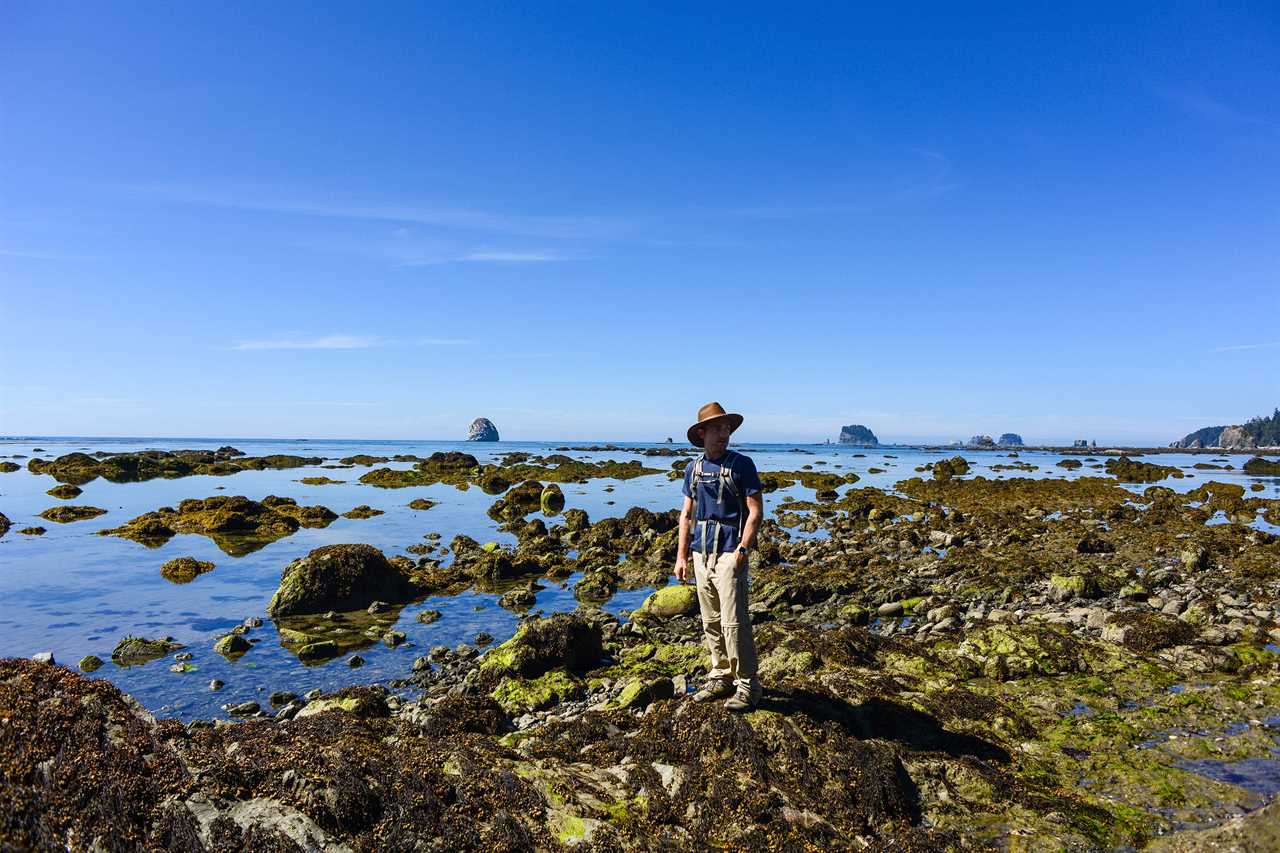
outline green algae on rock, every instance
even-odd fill
[[[1253,476],[1280,476],[1280,460],[1268,460],[1261,457],[1253,457],[1244,464],[1243,469],[1244,472]]]
[[[213,644],[213,650],[229,660],[236,660],[252,648],[252,644],[239,633],[231,633],[220,638]]]
[[[540,496],[540,508],[543,514],[550,516],[558,516],[565,507],[565,498],[563,492],[558,485],[552,483],[544,487]]]
[[[1179,479],[1185,476],[1181,470],[1173,466],[1165,466],[1132,460],[1125,456],[1107,460],[1104,467],[1106,471],[1116,477],[1119,481],[1129,483],[1154,483],[1170,477]]]
[[[437,505],[437,502],[423,498],[418,498],[409,502],[408,508],[419,511],[426,511]]]
[[[104,662],[95,655],[85,655],[78,663],[78,668],[85,673],[92,673],[103,666]]]
[[[12,473],[21,470],[21,466],[15,463],[7,461],[2,461],[0,464],[0,473]]]
[[[378,516],[384,514],[384,511],[373,508],[367,505],[360,505],[355,507],[347,512],[342,514],[342,517],[350,519],[366,519]]]
[[[163,564],[160,569],[161,576],[174,583],[181,584],[189,583],[202,574],[212,571],[215,567],[214,563],[200,560],[189,556],[184,556],[171,559]]]
[[[481,660],[481,670],[488,673],[515,675],[528,678],[536,677],[557,667],[563,667],[574,672],[583,672],[598,665],[603,654],[600,627],[575,614],[560,613],[550,617],[525,621],[511,639],[489,650]]]
[[[544,465],[521,462],[505,466],[483,465],[472,455],[455,451],[440,451],[416,463],[412,469],[405,470],[385,468],[376,469],[363,475],[359,482],[382,487],[397,488],[443,483],[463,488],[476,484],[493,493],[504,491],[513,482],[537,480],[562,483],[571,482],[583,483],[595,478],[627,479],[663,472],[645,467],[638,461],[589,463],[558,454],[544,458]]]
[[[175,642],[171,636],[158,639],[150,639],[139,636],[128,635],[118,642],[111,656],[112,661],[122,667],[144,664],[165,656],[184,647],[183,645]]]
[[[175,478],[196,475],[226,475],[248,470],[285,469],[318,465],[324,462],[322,458],[279,455],[248,457],[233,448],[223,448],[216,451],[196,450],[161,451],[157,450],[123,453],[100,452],[93,455],[77,452],[61,456],[51,461],[31,459],[27,467],[32,473],[49,474],[62,483],[83,485],[100,477],[115,483],[140,482],[157,478]]]
[[[39,536],[43,535],[47,532],[46,528],[39,526],[28,526],[17,531],[21,534],[31,536]]]
[[[189,499],[181,501],[176,509],[167,507],[141,515],[116,528],[99,531],[99,535],[112,535],[133,540],[149,547],[158,547],[178,533],[193,533],[207,536],[225,553],[234,556],[250,553],[274,541],[292,534],[302,527],[323,528],[339,516],[323,506],[300,506],[291,498],[268,496],[259,503],[243,496],[215,496],[204,499]]]
[[[11,521],[2,513],[0,513],[0,538],[11,528]]]
[[[366,544],[338,544],[320,547],[292,562],[284,569],[279,587],[268,605],[268,612],[274,617],[360,609],[375,601],[402,603],[412,599],[420,591],[404,568],[389,561],[380,550]]]
[[[662,619],[678,616],[687,616],[697,614],[699,606],[696,588],[690,584],[674,584],[657,589],[645,600],[640,609],[635,612],[637,616],[641,613]]]
[[[330,478],[326,476],[311,476],[301,478],[296,481],[300,484],[314,486],[345,483],[345,481]]]
[[[66,483],[64,483],[47,490],[46,494],[61,499],[72,499],[82,494],[83,490],[77,486]]]
[[[84,505],[59,505],[45,510],[38,515],[42,518],[61,524],[72,523],[78,521],[91,519],[107,513],[106,509]]]

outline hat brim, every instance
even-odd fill
[[[696,447],[704,447],[703,443],[696,431],[722,420],[728,420],[731,424],[731,432],[736,431],[742,424],[745,418],[739,413],[727,413],[722,415],[718,415],[699,422],[691,426],[687,431],[687,436],[689,443]]]

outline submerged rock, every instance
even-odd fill
[[[467,439],[469,441],[474,441],[495,442],[499,441],[499,435],[496,426],[487,418],[480,417],[476,419],[469,425]]]
[[[267,607],[273,617],[334,611],[347,611],[366,608],[375,600],[403,603],[413,598],[418,592],[408,573],[390,562],[380,550],[366,544],[340,544],[321,547],[292,562],[284,569],[280,585]]]

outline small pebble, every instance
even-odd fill
[[[358,668],[364,665],[365,661],[364,658],[359,655],[354,655],[346,661],[349,668]]]
[[[220,690],[224,685],[224,681],[217,679],[212,679],[209,683],[209,689],[213,691]]]

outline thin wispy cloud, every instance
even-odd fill
[[[1213,348],[1212,352],[1225,352],[1249,350],[1262,349],[1280,347],[1280,341],[1249,344],[1232,345]]]
[[[379,339],[369,337],[350,335],[330,335],[315,338],[305,339],[296,338],[252,341],[242,342],[232,347],[237,350],[340,350],[369,348],[380,345]]]
[[[1165,87],[1155,90],[1158,96],[1187,113],[1200,119],[1214,123],[1277,129],[1280,125],[1276,120],[1242,111],[1215,97],[1211,96],[1198,87]]]
[[[401,267],[416,267],[460,263],[536,264],[560,262],[580,259],[584,256],[564,254],[560,251],[473,251],[456,254],[428,255],[400,261],[397,265]]]
[[[245,341],[234,345],[232,349],[245,351],[266,350],[349,350],[390,347],[443,346],[463,345],[473,343],[470,339],[446,338],[421,338],[405,340],[346,334],[337,334],[310,338],[296,336],[254,341]]]
[[[431,204],[330,203],[291,197],[270,189],[227,193],[210,190],[154,185],[133,185],[124,188],[131,193],[161,199],[172,203],[314,217],[416,224],[454,229],[553,239],[583,239],[615,236],[628,225],[623,220],[595,217],[519,214]]]

